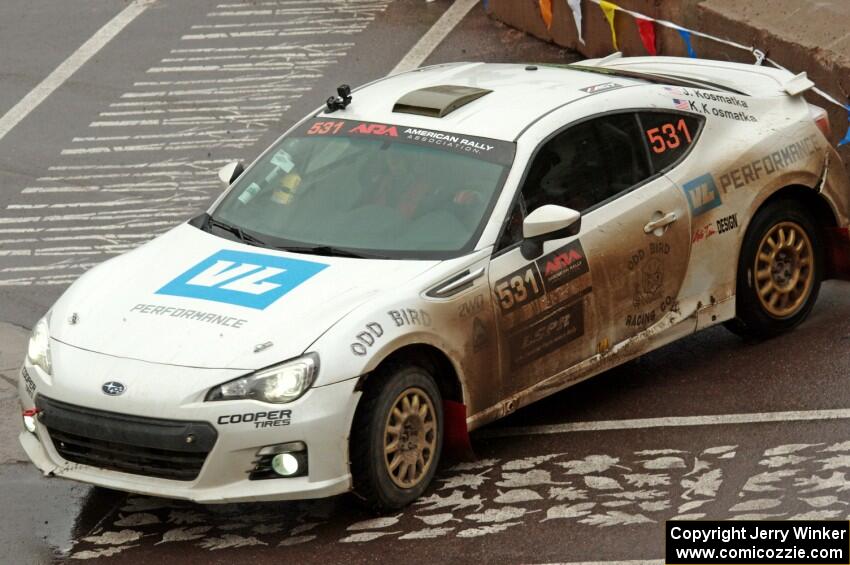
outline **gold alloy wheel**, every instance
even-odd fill
[[[411,387],[402,392],[395,400],[386,421],[384,435],[384,461],[391,480],[400,488],[412,488],[418,485],[429,469],[434,458],[438,434],[435,409],[429,396],[419,387]]]
[[[755,260],[755,283],[758,297],[763,307],[768,314],[776,318],[786,318],[796,314],[809,297],[814,277],[814,259],[811,241],[806,232],[799,224],[789,221],[784,221],[773,226],[762,239],[758,247]]]

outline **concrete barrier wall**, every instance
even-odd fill
[[[553,16],[551,29],[547,29],[540,14],[538,0],[489,0],[490,14],[500,21],[528,32],[538,37],[578,51],[589,57],[597,57],[609,54],[614,50],[609,26],[599,6],[586,1],[582,1],[584,44],[579,41],[572,13],[565,0],[552,0]],[[684,5],[696,4],[696,0],[623,0],[617,4],[621,7],[643,13],[655,18],[666,19],[680,23]],[[619,48],[625,55],[642,55],[646,54],[632,17],[622,13],[616,13],[615,20]],[[659,53],[685,56],[686,52],[677,32],[659,27],[656,31],[657,35],[656,45]]]
[[[730,0],[614,0],[620,7],[642,13],[654,18],[669,20],[685,27],[747,45],[754,45],[794,72],[806,71],[815,83],[843,103],[847,104],[850,82],[850,0],[771,0],[755,3]],[[582,1],[584,44],[579,41],[573,16],[566,0],[552,0],[553,16],[551,30],[547,28],[540,14],[538,0],[489,0],[489,12],[492,17],[538,37],[578,51],[589,57],[601,57],[614,51],[609,26],[599,6],[586,0]],[[755,62],[751,53],[712,41],[693,36],[692,43],[698,57],[749,63]],[[632,16],[617,11],[615,19],[619,50],[630,56],[647,54],[638,34],[636,25]],[[678,32],[656,25],[656,47],[660,55],[687,56],[686,48]],[[806,99],[829,110],[834,143],[843,138],[848,125],[848,112],[810,93]],[[839,150],[850,173],[850,145]]]

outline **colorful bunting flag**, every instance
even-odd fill
[[[692,46],[691,39],[691,35],[690,31],[683,29],[677,29],[682,38],[685,44],[687,50],[688,56],[692,58],[696,58],[696,54]]]
[[[609,24],[611,31],[613,44],[615,51],[618,50],[618,46],[614,22],[615,13],[618,8],[618,6],[606,0],[600,0],[599,5],[603,12],[605,17]]]
[[[844,145],[850,143],[850,126],[849,124],[847,132],[845,136],[838,144],[839,147]],[[850,122],[850,105],[846,105],[845,108],[848,112],[848,122]]]
[[[582,32],[582,17],[581,0],[566,0],[570,8],[571,8],[577,31],[578,40],[584,45],[584,42]]]
[[[657,55],[655,26],[653,21],[640,18],[636,18],[635,20],[637,24],[639,34],[642,42],[646,50],[649,54],[654,56]]]
[[[539,7],[542,18],[547,28],[547,29],[551,29],[552,21],[552,5],[551,0],[539,0]]]

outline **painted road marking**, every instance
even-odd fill
[[[183,544],[181,551],[197,552],[244,546],[297,547],[311,555],[334,551],[338,544],[403,543],[440,538],[458,543],[475,538],[469,547],[476,547],[485,536],[490,547],[511,546],[526,535],[555,540],[567,527],[578,536],[593,536],[604,544],[608,536],[631,536],[658,541],[645,552],[663,552],[663,524],[670,520],[809,520],[846,519],[850,507],[850,442],[844,434],[828,436],[818,432],[809,444],[810,434],[754,444],[751,435],[742,432],[724,437],[729,443],[644,434],[626,447],[622,442],[605,448],[598,443],[559,446],[559,452],[540,453],[528,442],[508,458],[494,457],[464,462],[438,472],[429,491],[410,506],[393,515],[364,519],[360,513],[339,512],[325,501],[304,502],[282,515],[276,508],[259,508],[247,514],[242,505],[226,505],[213,512],[204,506],[185,502],[130,495],[119,511],[102,520],[97,535],[88,534],[75,542],[69,557],[79,560],[132,551],[141,552],[152,544]],[[564,565],[663,564],[659,559],[631,559],[619,561],[570,561],[573,545],[548,546],[540,559],[557,552],[553,561]]]
[[[74,52],[49,75],[4,115],[0,120],[0,140],[50,95],[131,22],[156,0],[135,0],[107,23]]]
[[[387,74],[392,75],[412,70],[419,67],[434,50],[462,20],[478,2],[478,0],[456,0],[444,13],[438,20],[419,40],[392,70]]]
[[[100,108],[86,131],[72,132],[46,174],[20,187],[18,197],[0,212],[0,236],[4,240],[0,259],[0,286],[67,285],[92,265],[136,247],[193,215],[221,191],[215,172],[226,162],[250,157],[257,142],[279,124],[291,107],[354,48],[353,37],[362,32],[390,4],[391,0],[282,0],[266,4],[286,11],[286,20],[277,23],[274,37],[225,33],[202,39],[176,36],[174,48],[146,69],[144,80],[134,81],[106,107]],[[270,18],[218,5],[190,28],[227,21],[246,27],[267,23]],[[318,43],[309,39],[317,19],[333,23]],[[291,37],[282,43],[280,35]]]
[[[0,212],[0,235],[5,239],[0,259],[0,286],[66,285],[94,264],[134,248],[193,215],[220,190],[215,173],[224,163],[251,155],[251,148],[284,118],[294,101],[300,98],[354,47],[353,37],[365,30],[392,0],[279,0],[259,6],[220,4],[175,38],[177,43],[166,56],[146,69],[146,79],[131,83],[125,92],[98,113],[85,132],[74,132],[44,176],[20,188],[19,197]],[[1,120],[0,139],[109,40],[155,0],[136,0],[107,24]],[[476,1],[456,0],[398,64],[393,72],[419,66],[472,8]],[[322,43],[307,42],[298,38],[312,36],[322,28]],[[276,17],[258,13],[268,8]],[[55,237],[66,236],[65,247]],[[157,195],[139,202],[140,196]]]
[[[532,435],[545,435],[589,431],[625,430],[653,428],[743,424],[781,422],[814,421],[850,419],[850,409],[829,409],[826,410],[792,411],[757,413],[653,418],[579,422],[549,425],[486,429],[476,433],[478,437],[491,438],[514,437]]]

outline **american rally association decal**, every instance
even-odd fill
[[[508,314],[562,286],[589,272],[588,264],[580,241],[576,240],[539,258],[536,262],[525,265],[495,282],[494,289],[503,314]]]
[[[221,250],[191,268],[159,289],[155,294],[187,297],[230,304],[262,310],[328,266],[321,263],[299,260],[264,254],[227,250]]]
[[[510,164],[513,159],[515,145],[509,142],[434,130],[386,124],[345,120],[320,120],[305,123],[300,129],[300,134],[311,137],[316,136],[329,136],[385,138],[397,142],[435,147],[439,149],[468,155],[500,164]]]
[[[584,251],[579,240],[575,240],[567,245],[548,254],[537,260],[537,266],[542,276],[545,288],[549,292],[589,272],[589,268]]]

